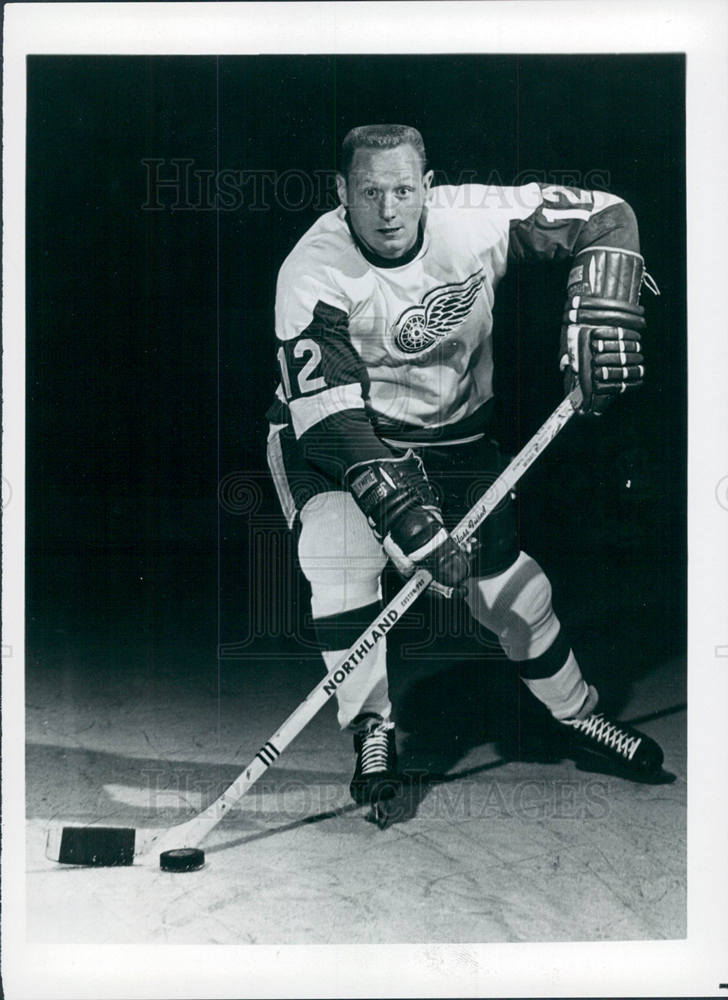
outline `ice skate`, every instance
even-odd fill
[[[638,781],[653,779],[661,773],[664,756],[662,749],[654,740],[627,724],[612,720],[602,712],[595,712],[597,698],[595,689],[590,687],[590,694],[585,707],[577,718],[562,721],[562,725],[569,727],[568,739],[575,756],[596,769]]]
[[[355,721],[355,725],[359,728],[354,733],[354,748],[357,756],[355,772],[350,785],[350,794],[358,805],[370,804],[372,809],[372,818],[382,829],[387,823],[387,815],[382,803],[396,796],[401,786],[401,780],[398,772],[396,743],[394,723],[382,720],[379,716],[372,715]]]

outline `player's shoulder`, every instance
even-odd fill
[[[472,183],[457,185],[439,185],[431,189],[430,211],[434,218],[462,217],[465,213],[481,218],[484,213],[495,217],[499,215],[509,218],[518,217],[532,212],[540,205],[541,195],[539,186],[536,182],[524,185],[514,186]]]
[[[285,340],[293,339],[306,329],[323,310],[328,317],[346,318],[351,306],[351,276],[358,273],[356,260],[351,260],[355,249],[343,212],[341,208],[321,216],[302,236],[285,259],[279,271],[276,290],[276,327],[278,338]]]
[[[338,208],[319,217],[299,239],[284,260],[279,271],[279,280],[292,279],[302,274],[322,276],[338,267],[343,254],[347,254],[354,245],[345,219],[343,206]]]

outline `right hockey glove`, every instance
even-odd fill
[[[346,473],[345,482],[398,571],[408,578],[418,565],[426,568],[433,576],[432,588],[448,597],[463,584],[470,574],[470,563],[467,555],[455,542],[445,528],[436,497],[420,459],[410,449],[402,458],[367,460],[352,466]]]
[[[644,373],[644,362],[642,350],[642,332],[645,326],[644,309],[639,303],[641,285],[645,283],[659,295],[655,284],[645,271],[642,256],[636,252],[610,247],[590,247],[578,253],[568,280],[568,298],[562,326],[560,367],[565,373],[565,388],[568,393],[578,381],[583,393],[581,413],[601,414],[615,396],[642,384]]]

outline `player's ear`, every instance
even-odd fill
[[[338,196],[341,203],[344,207],[347,207],[347,183],[345,177],[340,173],[336,173],[336,183]]]
[[[423,186],[425,194],[429,192],[434,176],[434,170],[428,170],[423,176]]]

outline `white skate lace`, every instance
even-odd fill
[[[387,771],[389,762],[387,730],[381,728],[364,735],[361,748],[361,774],[363,775]]]
[[[631,760],[635,753],[641,741],[641,736],[631,736],[609,721],[602,714],[593,714],[580,721],[571,721],[567,723],[585,735],[591,737],[600,743],[613,749],[626,759]]]

